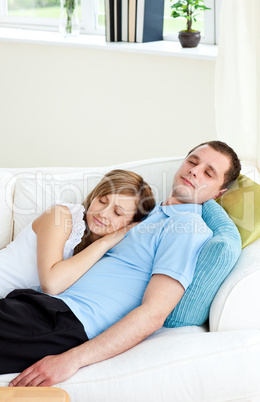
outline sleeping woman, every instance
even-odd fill
[[[35,289],[40,286],[43,292],[53,295],[61,293],[75,282],[87,271],[109,250],[122,240],[129,229],[147,215],[153,208],[155,204],[154,198],[151,188],[138,174],[124,170],[113,170],[105,175],[101,181],[88,196],[83,204],[57,204],[51,207],[22,230],[13,242],[0,251],[0,298],[5,297],[11,290],[26,288]]]

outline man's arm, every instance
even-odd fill
[[[145,292],[141,306],[135,309],[108,329],[93,339],[81,345],[59,355],[45,357],[24,371],[9,384],[12,386],[50,386],[66,380],[76,373],[79,368],[108,359],[126,351],[139,343],[161,327],[169,314],[176,306],[184,293],[184,288],[179,282],[165,275],[159,274],[155,274],[151,279]]]

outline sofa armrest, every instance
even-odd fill
[[[242,250],[241,255],[233,270],[221,286],[213,301],[210,309],[209,324],[210,331],[221,331],[247,329],[256,329],[260,330],[260,248],[260,238]]]

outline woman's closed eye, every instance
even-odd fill
[[[99,202],[104,205],[107,203],[107,199],[104,197],[100,198],[99,197]]]
[[[116,210],[114,210],[115,215],[120,216],[121,216],[123,215]]]

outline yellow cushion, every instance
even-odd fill
[[[240,174],[238,178],[226,192],[220,197],[216,199],[216,200],[226,211],[237,227],[240,233],[242,242],[242,249],[260,237],[260,186],[252,180],[245,176]]]

